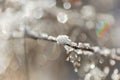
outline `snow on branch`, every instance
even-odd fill
[[[104,57],[108,57],[115,60],[120,60],[120,55],[119,57],[120,51],[119,49],[115,49],[101,48],[98,46],[93,46],[93,47],[89,45],[91,44],[87,43],[83,43],[79,42],[80,43],[72,42],[72,40],[66,35],[58,35],[57,37],[51,36],[50,36],[47,34],[43,33],[39,34],[31,31],[27,29],[25,29],[24,32],[24,37],[31,38],[37,40],[37,39],[50,41],[53,42],[54,42],[60,45],[63,45],[65,49],[67,52],[68,58],[67,56],[66,61],[68,61],[72,63],[75,69],[75,72],[77,72],[80,66],[81,57],[80,57],[81,55],[90,56],[99,55],[97,54],[104,56]],[[15,38],[17,38],[17,35],[16,37],[12,36],[10,37]],[[75,53],[74,55],[70,52],[75,52]]]

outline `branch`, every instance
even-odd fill
[[[58,44],[63,45],[66,51],[67,51],[68,57],[67,56],[66,60],[72,63],[74,67],[76,72],[77,72],[79,67],[80,67],[80,55],[90,56],[91,55],[97,55],[97,54],[107,57],[112,58],[110,59],[120,60],[120,58],[117,54],[119,53],[120,55],[120,49],[119,51],[114,49],[110,50],[112,49],[105,48],[101,48],[97,46],[93,46],[93,47],[89,45],[91,44],[87,43],[76,43],[71,41],[67,35],[60,35],[56,37],[50,36],[46,34],[43,33],[39,34],[31,31],[27,29],[24,29],[24,37],[31,38],[37,40],[37,39],[50,41],[53,42],[57,43]],[[75,54],[73,55],[71,55],[71,52],[75,52]],[[12,36],[10,37],[15,38],[17,38],[17,35],[16,37]]]

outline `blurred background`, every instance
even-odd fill
[[[24,38],[24,27],[28,27],[30,31],[34,31],[39,34],[42,33],[46,33],[48,34],[56,37],[56,36],[64,34],[69,36],[72,41],[89,43],[93,46],[97,46],[110,48],[119,48],[120,46],[120,42],[119,44],[120,39],[119,35],[120,29],[119,24],[120,26],[120,4],[120,0],[0,0],[0,80],[120,80],[120,78],[115,78],[117,77],[111,74],[115,73],[119,73],[119,68],[120,64],[119,61],[113,60],[106,58],[102,57],[104,60],[103,64],[97,64],[98,68],[94,70],[94,75],[96,75],[98,71],[102,75],[105,73],[109,73],[103,78],[92,78],[94,77],[88,78],[89,76],[88,74],[86,78],[87,71],[85,73],[86,67],[84,71],[84,63],[88,61],[87,60],[84,56],[82,62],[83,65],[78,72],[79,73],[74,72],[74,69],[70,62],[66,62],[66,52],[63,47],[55,43],[50,42],[42,40],[35,40],[28,38]],[[22,38],[16,39],[9,39],[10,35],[21,37]],[[113,62],[114,66],[111,66]]]

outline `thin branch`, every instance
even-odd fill
[[[54,42],[58,44],[63,45],[66,51],[67,51],[68,57],[67,56],[66,60],[72,63],[75,69],[75,72],[77,72],[80,66],[80,55],[84,55],[88,56],[92,55],[92,56],[100,54],[98,55],[100,55],[111,58],[111,59],[120,60],[120,56],[116,55],[119,53],[120,53],[120,52],[116,52],[118,51],[114,49],[102,48],[98,47],[100,46],[93,46],[93,47],[89,45],[91,44],[87,43],[80,43],[82,42],[76,43],[71,41],[67,35],[58,35],[57,37],[51,36],[48,35],[43,33],[39,34],[31,31],[25,28],[24,31],[24,37],[27,38],[31,38],[35,40],[39,39],[42,40],[46,40],[52,42]],[[17,37],[11,36],[11,38],[20,38],[16,36]],[[73,55],[71,53],[72,51],[76,53]]]
[[[91,52],[91,53],[87,53],[84,55],[91,55],[89,54],[93,53],[94,56],[96,53],[97,53],[106,57],[109,57],[113,59],[120,60],[120,58],[117,54],[117,52],[119,55],[120,53],[119,54],[120,51],[118,52],[116,51],[118,50],[113,51],[113,49],[103,48],[98,47],[100,46],[95,46],[91,47],[89,43],[76,43],[71,41],[67,35],[60,35],[56,37],[52,36],[50,36],[47,34],[43,33],[39,34],[31,31],[27,28],[25,28],[24,31],[24,37],[29,38],[31,38],[35,40],[40,39],[40,40],[44,40],[57,43],[64,46],[64,47],[67,46],[71,48],[72,50],[71,51],[83,50],[81,51],[85,52],[83,51]],[[20,38],[18,37],[11,36],[10,39],[13,38],[11,39],[16,38]],[[82,54],[84,54],[83,52]]]
[[[44,34],[38,34],[34,32],[30,32],[29,30],[25,29],[25,35],[24,33],[25,37],[31,38],[36,40],[37,39],[41,39],[49,41],[56,42],[60,44],[66,45],[71,47],[75,49],[79,49],[87,51],[94,52],[94,51],[91,47],[87,46],[86,46],[83,44],[80,45],[82,46],[77,46],[77,43],[71,41],[68,36],[64,35],[59,35],[58,37],[48,36],[49,35],[42,33]],[[76,45],[75,46],[75,44],[76,44]]]

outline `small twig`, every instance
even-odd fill
[[[50,36],[46,34],[43,33],[41,34],[36,33],[29,30],[25,28],[24,31],[24,37],[31,38],[35,40],[39,39],[41,40],[45,40],[57,43],[58,44],[63,45],[68,54],[68,56],[66,60],[72,63],[74,67],[76,72],[77,72],[79,67],[80,67],[80,55],[87,55],[85,56],[93,55],[97,55],[97,54],[107,57],[112,58],[110,59],[120,60],[120,58],[117,54],[117,52],[107,48],[101,48],[97,46],[95,46],[91,47],[89,43],[76,43],[71,41],[67,35],[60,35],[56,37]],[[74,58],[71,54],[71,53],[73,50],[76,54],[75,53]],[[15,38],[19,38],[16,36],[17,37],[12,36],[10,37]]]
[[[107,57],[107,56],[113,59],[120,60],[120,57],[115,54],[116,53],[112,54],[110,54],[114,51],[113,50],[106,48],[102,48],[101,50],[101,48],[97,46],[93,47],[95,46],[91,47],[89,43],[76,43],[71,41],[67,35],[60,35],[57,37],[50,36],[44,33],[39,34],[31,31],[27,28],[25,28],[24,31],[24,37],[31,38],[37,40],[37,39],[50,41],[53,42],[60,44],[64,46],[68,46],[74,50],[72,51],[79,50],[86,51],[94,53],[94,56],[97,52],[99,54]],[[20,38],[18,37],[11,36],[10,39],[13,38]],[[90,53],[86,54],[86,55],[90,55],[88,54]]]
[[[94,52],[94,50],[91,47],[86,47],[85,45],[82,44],[82,47],[81,46],[78,47],[78,46],[70,44],[72,43],[71,40],[68,38],[68,36],[65,35],[60,35],[58,37],[49,36],[47,34],[38,34],[34,32],[31,32],[29,30],[25,29],[25,34],[24,35],[25,35],[25,37],[31,38],[37,40],[37,39],[43,39],[43,40],[52,41],[52,42],[56,42],[60,44],[66,45],[71,47],[75,49],[81,49],[81,50],[90,51],[90,52]],[[62,39],[64,39],[62,40]],[[59,39],[58,38],[59,38]],[[60,40],[61,40],[61,41]],[[64,40],[64,41],[63,40]],[[63,42],[62,42],[63,41]]]

